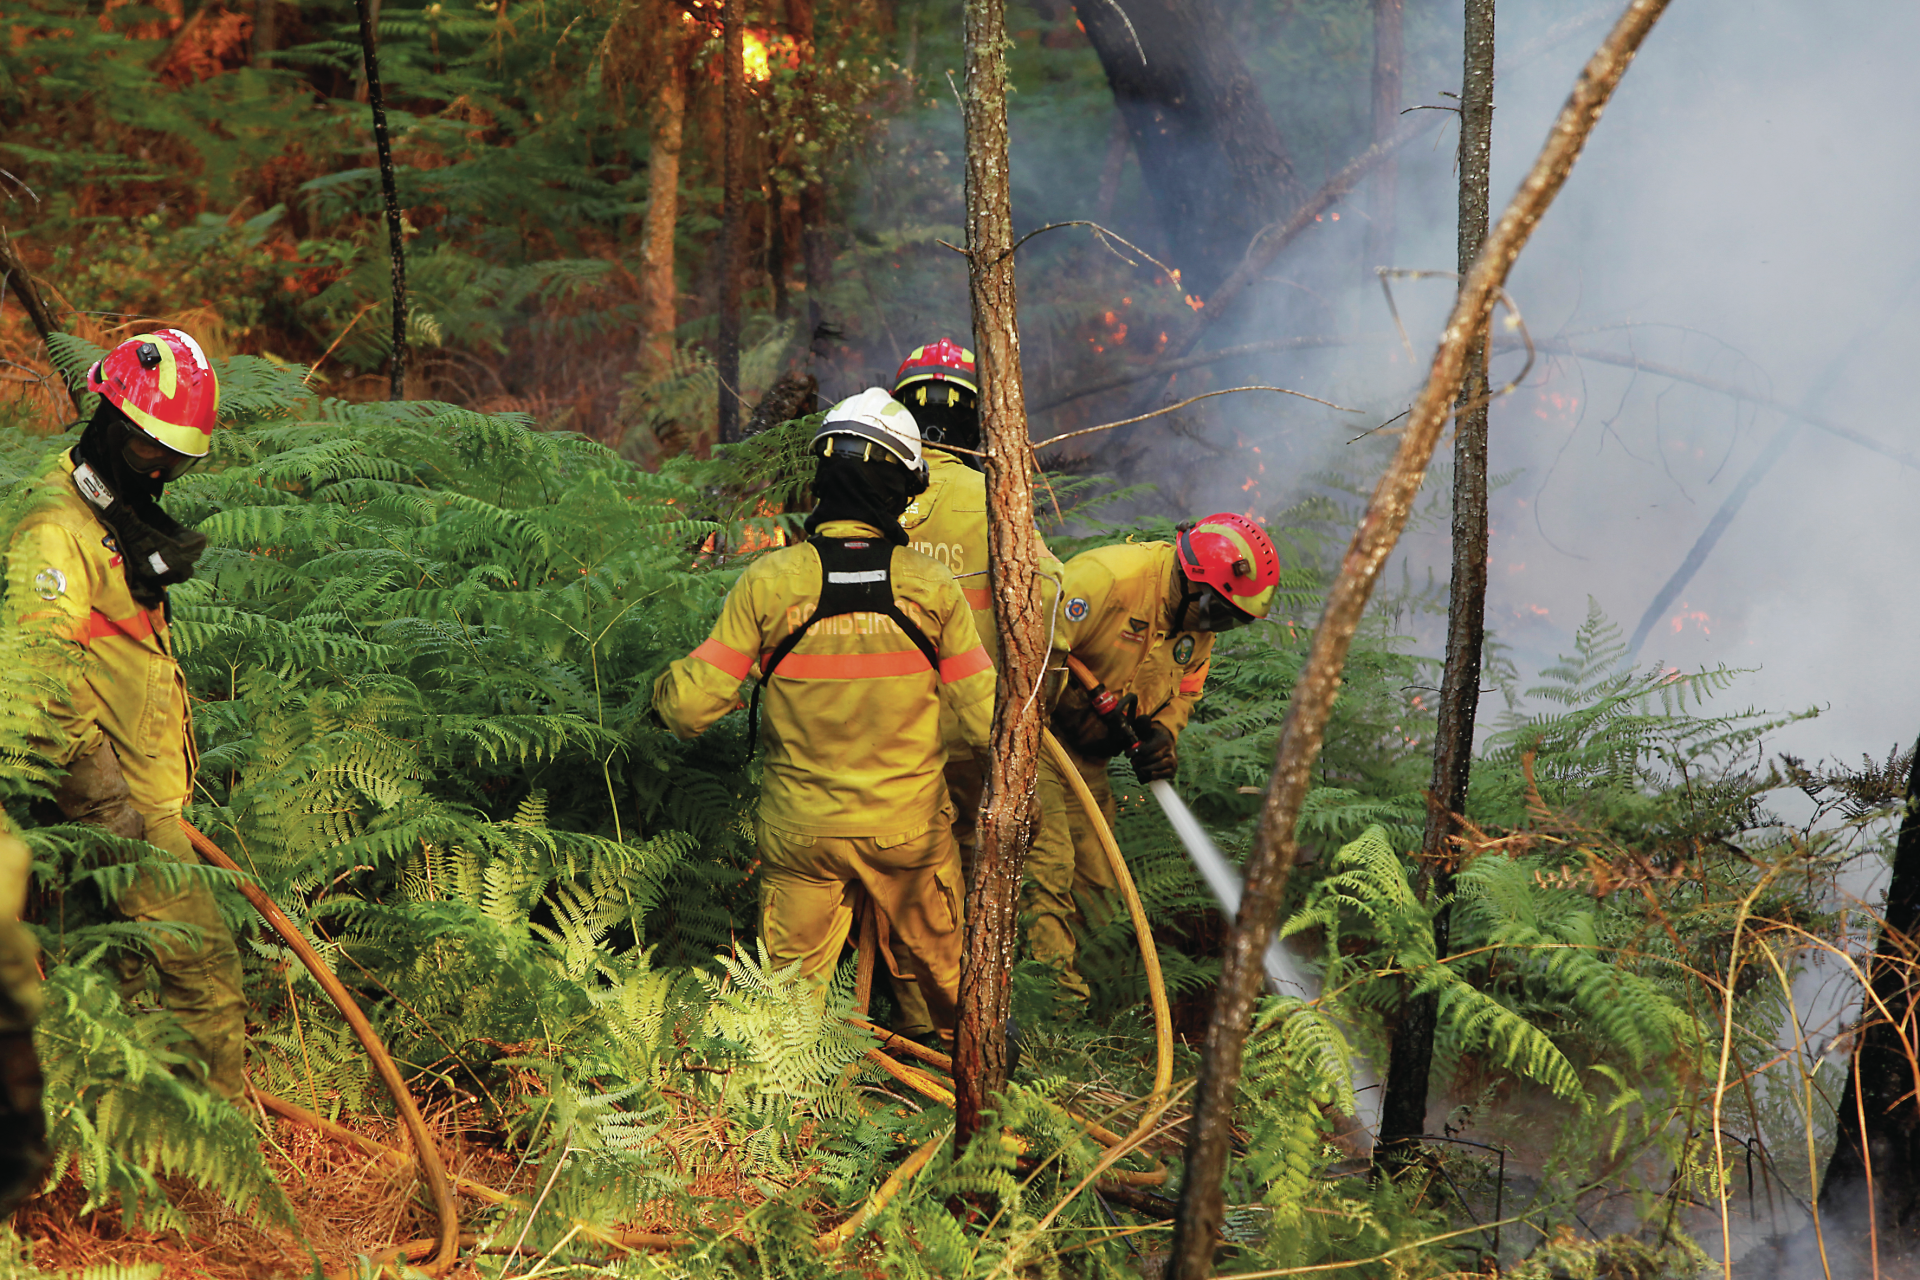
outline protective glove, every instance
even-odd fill
[[[1128,754],[1138,780],[1143,784],[1173,778],[1177,771],[1177,757],[1174,734],[1163,726],[1141,717],[1133,722],[1134,730],[1140,740],[1140,745]]]
[[[1057,737],[1079,755],[1088,759],[1109,759],[1127,750],[1129,745],[1106,719],[1094,711],[1085,691],[1076,686],[1064,693],[1052,717],[1052,726]],[[1129,693],[1121,702],[1119,712],[1129,720],[1133,720],[1137,704],[1137,696]]]

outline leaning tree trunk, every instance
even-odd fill
[[[393,355],[390,376],[390,399],[396,401],[405,399],[404,381],[407,358],[407,292],[402,220],[378,66],[376,31],[378,0],[357,0],[356,6],[363,52],[367,100],[370,104],[389,236],[391,266]]]
[[[641,279],[642,306],[648,347],[648,360],[655,372],[664,373],[671,365],[677,321],[676,232],[679,208],[679,185],[687,86],[683,50],[682,22],[669,21],[661,50],[666,64],[654,113],[654,124],[648,159],[648,204],[644,222]]]
[[[1442,899],[1432,923],[1437,957],[1444,959],[1449,948],[1450,908],[1445,901],[1454,887],[1448,848],[1466,804],[1480,686],[1488,546],[1487,472],[1488,422],[1487,336],[1484,325],[1468,341],[1457,419],[1452,529],[1453,540],[1447,649],[1439,701],[1428,809],[1417,879],[1421,897]],[[1457,223],[1457,258],[1463,282],[1486,236],[1490,214],[1489,170],[1493,98],[1495,38],[1495,0],[1466,0]],[[1379,1167],[1390,1168],[1408,1159],[1425,1127],[1437,1013],[1437,995],[1430,992],[1407,999],[1393,1034],[1376,1157]]]
[[[743,191],[746,118],[744,63],[744,0],[723,0],[723,133],[721,226],[718,241],[718,334],[715,354],[718,388],[717,442],[734,443],[740,439],[740,389],[739,354],[742,296],[742,265],[746,224]]]
[[[1244,254],[1254,236],[1302,198],[1286,148],[1249,71],[1237,51],[1219,6],[1172,0],[1094,0],[1075,9],[1107,75],[1117,107],[1131,135],[1144,180],[1154,202],[1171,258],[1188,292],[1207,300]]]
[[[1861,1019],[1862,1025],[1837,1117],[1837,1140],[1819,1193],[1820,1226],[1828,1238],[1868,1242],[1880,1257],[1910,1255],[1920,1246],[1920,1086],[1920,1032],[1914,1024],[1916,961],[1920,961],[1920,809],[1920,749],[1918,745],[1907,789],[1907,808],[1899,836]]]
[[[1330,589],[1305,667],[1294,684],[1252,850],[1246,862],[1244,894],[1225,953],[1201,1063],[1167,1280],[1203,1280],[1213,1274],[1213,1256],[1224,1220],[1224,1184],[1244,1043],[1264,974],[1263,962],[1297,851],[1296,826],[1347,654],[1374,585],[1408,518],[1431,456],[1468,372],[1468,350],[1485,326],[1511,267],[1570,173],[1605,104],[1669,0],[1633,0],[1580,75],[1540,154],[1468,272],[1421,390],[1409,413],[1396,457],[1377,485]]]
[[[1399,124],[1404,43],[1403,32],[1404,0],[1373,0],[1374,36],[1374,60],[1372,74],[1372,144],[1379,147],[1391,138]],[[1366,259],[1363,266],[1371,285],[1373,268],[1392,265],[1396,227],[1397,187],[1397,155],[1390,155],[1379,164],[1371,177],[1368,210],[1370,219],[1365,242]]]
[[[1005,1086],[1007,1068],[1005,1034],[1016,940],[1015,915],[1025,858],[1036,828],[1035,785],[1041,729],[1036,693],[1046,667],[1048,640],[1041,610],[1031,487],[1033,460],[1025,416],[1017,321],[1008,159],[1005,0],[966,0],[964,12],[967,257],[976,352],[981,376],[981,415],[989,515],[989,580],[1001,642],[991,753],[978,822],[977,851],[969,877],[955,1070],[957,1144],[963,1146],[985,1123],[984,1114]]]

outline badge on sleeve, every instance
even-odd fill
[[[58,568],[49,566],[42,569],[35,577],[32,585],[37,595],[44,601],[52,602],[65,595],[67,588],[67,580],[65,574]]]
[[[1178,665],[1184,665],[1191,659],[1195,646],[1194,636],[1189,635],[1182,635],[1174,646],[1172,653],[1174,662]]]
[[[1088,599],[1082,597],[1075,597],[1068,600],[1065,606],[1065,615],[1070,621],[1077,622],[1084,620],[1088,615],[1090,608]]]

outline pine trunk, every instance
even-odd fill
[[[1417,889],[1423,899],[1450,896],[1453,885],[1449,843],[1466,804],[1480,685],[1488,546],[1487,475],[1487,336],[1484,324],[1469,340],[1456,431],[1448,640],[1439,702],[1427,818],[1420,855]],[[1466,0],[1456,254],[1463,282],[1485,239],[1490,219],[1490,154],[1495,33],[1495,0]],[[1411,1155],[1425,1127],[1437,1013],[1437,997],[1430,992],[1406,1001],[1392,1041],[1376,1159],[1382,1168],[1393,1168]],[[1449,951],[1450,909],[1442,904],[1432,922],[1437,955],[1444,958]]]
[[[655,371],[664,373],[671,365],[678,319],[675,234],[678,220],[680,168],[686,100],[686,73],[680,54],[682,41],[677,30],[668,36],[664,52],[669,62],[657,98],[648,163],[648,204],[644,222],[641,283],[649,362]]]
[[[746,117],[744,70],[744,0],[725,0],[723,11],[723,113],[722,214],[718,245],[718,334],[715,353],[718,387],[717,440],[723,444],[739,442],[740,436],[740,396],[739,355],[742,296],[742,263],[746,225],[743,184]]]
[[[991,753],[978,825],[977,852],[969,877],[955,1070],[957,1141],[962,1147],[985,1124],[985,1114],[1005,1086],[1010,976],[1016,948],[1015,917],[1025,858],[1037,824],[1034,788],[1040,739],[1037,688],[1045,670],[1048,643],[1038,593],[1038,549],[1031,494],[1032,455],[1025,416],[1015,287],[1008,159],[1005,0],[967,0],[964,11],[967,251],[975,346],[981,375],[981,414],[989,513],[989,581],[1002,643]]]
[[[364,62],[366,98],[370,105],[389,236],[392,296],[392,359],[390,375],[390,400],[399,401],[405,398],[405,371],[407,359],[407,291],[402,219],[397,194],[397,186],[378,67],[376,27],[380,0],[356,0]]]

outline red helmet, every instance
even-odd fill
[[[1210,586],[1239,611],[1255,619],[1267,617],[1279,582],[1280,568],[1277,552],[1268,534],[1256,523],[1243,515],[1228,512],[1211,515],[1193,525],[1181,527],[1176,540],[1176,556],[1181,569],[1190,581]]]
[[[219,403],[219,387],[215,373],[197,341],[180,330],[163,328],[121,343],[88,371],[88,390],[99,393],[153,440],[186,458],[197,459],[209,454]]]
[[[932,343],[921,346],[909,353],[899,368],[894,386],[896,397],[906,387],[918,382],[939,381],[954,383],[977,395],[979,391],[975,355],[949,338],[942,338]]]

